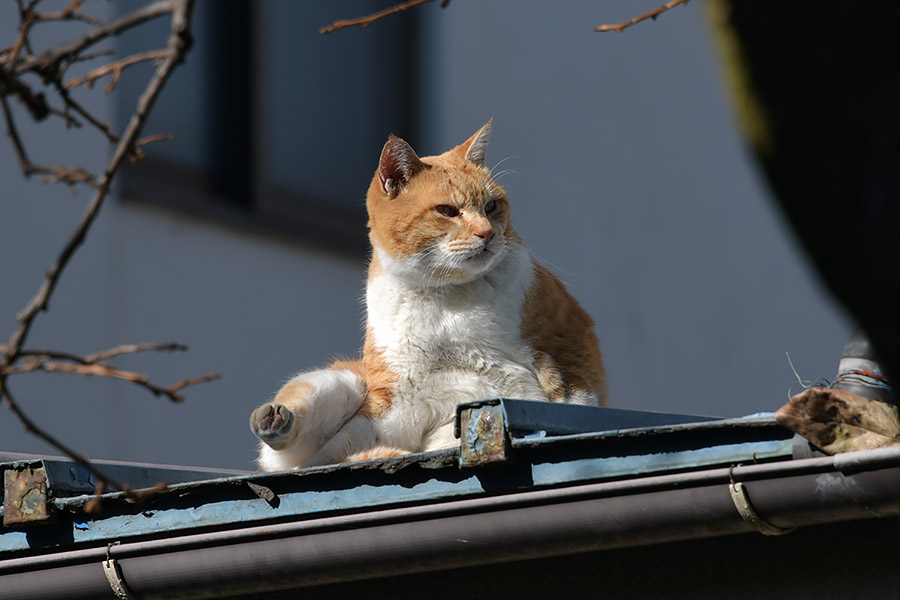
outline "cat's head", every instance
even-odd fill
[[[492,178],[484,163],[491,127],[490,121],[462,144],[438,156],[419,158],[410,145],[401,139],[391,135],[382,151],[378,168],[369,187],[367,198],[371,242],[380,267],[410,277],[421,277],[426,285],[439,285],[469,282],[484,275],[499,263],[515,235],[510,225],[508,202],[505,192]]]

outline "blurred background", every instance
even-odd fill
[[[784,352],[804,379],[832,377],[852,324],[822,286],[781,215],[738,128],[704,3],[692,3],[620,33],[594,33],[597,24],[619,22],[656,7],[627,1],[550,3],[533,0],[454,1],[444,10],[436,2],[362,28],[320,35],[318,29],[336,19],[363,16],[392,4],[372,1],[316,2],[198,2],[194,19],[195,46],[163,92],[144,133],[176,133],[176,139],[147,146],[148,159],[120,173],[116,192],[63,277],[46,314],[39,316],[27,346],[89,353],[124,343],[177,341],[191,347],[187,353],[122,357],[113,364],[144,373],[163,386],[211,371],[223,379],[185,390],[186,402],[177,406],[126,383],[59,374],[12,376],[9,385],[26,411],[58,438],[94,458],[252,470],[257,445],[247,425],[250,412],[294,373],[357,354],[361,346],[367,249],[363,196],[389,132],[407,139],[420,155],[440,153],[495,119],[487,162],[502,171],[515,225],[532,253],[555,272],[594,318],[609,377],[611,407],[736,417],[781,407],[795,378]],[[0,338],[4,341],[79,217],[90,194],[25,180],[7,139],[0,149]],[[99,136],[66,130],[61,118],[36,125],[15,105],[20,131],[36,161],[75,163],[102,170],[110,149]],[[128,119],[151,66],[129,67],[115,91],[77,89],[79,100],[120,127]],[[0,451],[55,454],[4,409],[0,413]],[[149,23],[115,41],[120,55],[163,45],[169,24]],[[0,46],[14,39],[19,16],[12,1],[0,4]],[[107,17],[134,9],[142,3],[87,1],[84,12]],[[83,27],[63,23],[45,28],[48,44],[76,37]]]

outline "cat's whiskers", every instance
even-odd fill
[[[488,178],[493,178],[494,176],[494,172],[497,168],[498,167],[505,162],[515,157],[511,155],[497,162],[488,172]]]
[[[505,169],[496,174],[492,176],[493,181],[497,181],[501,178],[507,175],[512,174],[518,174],[518,172],[514,170],[510,169]]]

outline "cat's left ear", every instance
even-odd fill
[[[487,146],[490,138],[492,123],[492,118],[477,132],[462,144],[460,148],[464,151],[465,159],[477,165],[484,166]]]
[[[383,190],[391,199],[399,194],[413,176],[426,167],[409,144],[396,136],[391,135],[383,148],[379,162],[378,175]]]

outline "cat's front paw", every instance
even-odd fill
[[[284,444],[290,438],[295,419],[293,413],[284,405],[276,403],[268,403],[254,410],[250,418],[250,427],[253,433],[262,441],[274,448]]]

